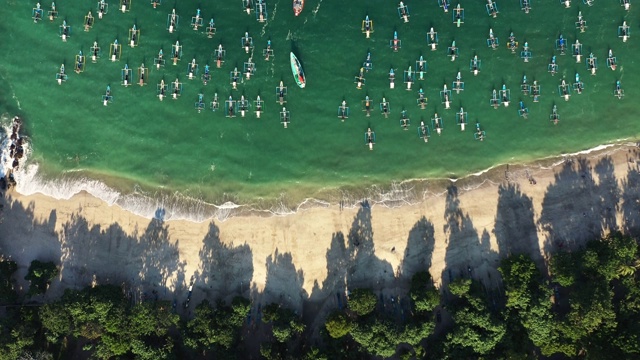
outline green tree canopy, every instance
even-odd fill
[[[24,279],[30,281],[30,287],[28,293],[29,296],[31,296],[44,293],[48,287],[52,279],[56,277],[59,273],[57,266],[52,262],[41,262],[37,260],[33,260]]]
[[[335,311],[329,315],[325,323],[325,327],[329,335],[333,338],[339,338],[349,334],[354,325],[353,324],[344,313]]]
[[[506,332],[506,326],[503,319],[490,312],[484,299],[472,289],[472,281],[468,279],[459,279],[449,284],[449,290],[457,298],[449,309],[454,320],[454,328],[446,337],[446,346],[451,356],[470,356],[487,355],[493,351],[502,340]]]
[[[348,300],[348,308],[355,313],[360,316],[364,316],[371,313],[375,309],[377,302],[376,296],[374,294],[370,289],[354,289],[350,294]]]
[[[433,311],[440,303],[440,295],[438,290],[433,285],[430,273],[426,272],[417,272],[412,278],[410,291],[410,295],[416,311],[420,313],[428,313]]]
[[[17,294],[15,290],[15,283],[12,277],[17,270],[17,266],[16,262],[8,260],[0,261],[0,304],[12,304],[16,302],[17,298]]]

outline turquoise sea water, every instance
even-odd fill
[[[48,178],[67,176],[96,178],[125,194],[138,190],[173,192],[217,204],[229,199],[241,203],[286,197],[294,202],[307,197],[321,197],[333,192],[417,178],[459,177],[505,162],[522,162],[550,155],[581,150],[618,139],[638,137],[638,49],[636,35],[638,20],[636,6],[627,12],[615,1],[598,1],[590,8],[575,0],[569,10],[555,0],[533,0],[530,14],[523,13],[517,1],[498,0],[499,14],[495,20],[487,15],[483,1],[462,1],[466,22],[458,29],[452,22],[452,10],[445,14],[435,1],[409,0],[410,22],[405,24],[398,16],[396,1],[337,1],[307,0],[301,16],[294,17],[290,1],[267,0],[268,22],[260,23],[243,11],[242,0],[208,2],[180,1],[175,6],[181,24],[172,35],[166,29],[167,17],[174,5],[166,0],[154,10],[147,0],[133,0],[130,13],[120,13],[116,0],[111,0],[108,15],[98,21],[95,2],[56,1],[61,16],[52,23],[46,19],[35,25],[30,15],[36,2],[0,0],[4,20],[0,24],[0,105],[3,111],[17,112],[24,118],[33,149],[31,160],[40,164],[39,173]],[[222,110],[197,112],[193,107],[200,92],[208,105],[216,91],[222,101],[231,95],[237,100],[242,93],[252,102],[258,94],[265,100],[265,112],[259,120],[251,111],[246,117],[226,118]],[[563,57],[553,48],[559,33],[571,43],[579,38],[586,56],[591,50],[598,59],[598,75],[590,76],[583,61],[577,64],[569,51]],[[231,91],[229,72],[249,59],[240,44],[246,30],[254,40],[256,74]],[[126,62],[135,72],[143,61],[150,69],[148,86],[121,86],[121,70]],[[411,91],[405,90],[401,74],[422,55],[429,62],[425,81],[416,81]],[[102,47],[102,57],[79,75],[73,72],[74,57],[81,49],[86,55],[96,39]],[[428,123],[436,110],[444,120],[444,131],[425,144],[416,133],[421,119]],[[161,47],[167,58],[176,39],[183,45],[183,59],[174,67],[170,61],[159,71],[150,65]],[[156,98],[156,85],[163,77],[167,83],[179,77],[185,88],[179,100]],[[453,93],[451,110],[444,110],[438,97],[444,83],[449,87],[460,70],[466,89],[460,94]],[[288,86],[287,107],[292,116],[287,130],[280,123],[275,89],[281,79]],[[566,102],[557,93],[562,77],[572,84],[577,70],[585,84],[585,91]],[[528,40],[534,58],[527,64],[505,47],[510,30],[521,44]],[[212,81],[205,86],[200,79],[187,80],[187,64],[194,56],[202,71],[206,62],[212,66]],[[213,16],[218,31],[212,39],[188,26],[198,7],[206,23]],[[308,81],[305,90],[294,86],[288,55],[292,49],[301,61]],[[541,102],[535,103],[518,91],[523,74],[542,85]],[[499,89],[504,82],[511,91],[511,105],[494,110],[489,104],[492,88]],[[353,81],[370,50],[374,69],[366,74],[366,85],[359,91]],[[107,55],[110,44],[117,38],[124,48],[120,62],[110,62]],[[469,124],[463,133],[455,124],[455,113],[462,105],[469,114]],[[228,53],[222,69],[214,68],[213,51],[221,42]],[[140,47],[128,47],[128,30],[135,23],[141,32]],[[425,35],[432,25],[439,34],[438,51],[428,49]],[[631,37],[625,44],[617,36],[617,29],[624,19],[631,27]],[[367,13],[375,24],[370,40],[361,33],[361,23]],[[364,144],[364,133],[369,126],[376,132],[377,142],[372,152]],[[63,18],[73,27],[70,39],[63,43],[58,34]],[[482,61],[481,73],[475,78],[469,71],[469,61],[476,54]],[[338,120],[337,109],[343,99],[347,100],[351,114],[345,122]],[[89,32],[82,31],[83,17],[92,9],[97,22]],[[384,95],[391,104],[391,116],[385,119],[376,108]],[[607,70],[605,60],[608,49],[612,48],[619,64],[616,71]],[[70,77],[61,87],[55,82],[55,75],[63,62]],[[422,86],[429,101],[425,111],[416,106],[417,90]],[[587,32],[580,34],[574,25],[579,9],[587,21]],[[270,38],[276,56],[267,63],[260,54]],[[412,124],[407,132],[400,127],[400,109],[407,109]],[[552,55],[557,55],[560,72],[553,77],[546,71]],[[485,45],[491,27],[500,42],[495,52]],[[461,52],[453,63],[445,52],[454,39]],[[612,94],[616,80],[621,80],[626,97],[619,101]],[[528,121],[517,116],[519,100],[524,100],[530,112]],[[486,132],[486,141],[475,141],[473,135],[476,120]],[[394,53],[388,45],[396,29],[403,47]],[[371,117],[366,117],[361,103],[368,94],[374,105]],[[115,101],[105,108],[100,101],[109,84]],[[549,122],[549,114],[556,103],[562,120],[555,126]],[[396,68],[396,88],[389,90],[388,71]],[[51,3],[42,2],[45,15]]]

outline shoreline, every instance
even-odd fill
[[[28,164],[15,175],[18,182],[16,191],[24,196],[39,194],[58,200],[69,200],[78,195],[86,193],[103,201],[110,206],[116,206],[125,211],[149,219],[190,221],[200,223],[212,220],[223,221],[231,217],[272,216],[288,216],[312,208],[323,208],[337,206],[344,208],[353,208],[366,200],[374,206],[395,207],[415,204],[425,200],[429,195],[443,193],[449,185],[455,185],[467,190],[481,186],[487,180],[498,181],[515,167],[519,172],[534,171],[558,165],[567,159],[575,156],[596,154],[603,151],[610,151],[636,145],[627,139],[623,139],[571,153],[550,156],[528,162],[508,164],[498,164],[477,172],[458,178],[437,178],[411,179],[380,185],[371,185],[353,192],[342,188],[319,190],[321,198],[305,197],[299,199],[287,200],[287,193],[270,200],[260,199],[244,204],[237,204],[230,200],[218,205],[171,191],[157,191],[151,195],[142,190],[127,194],[122,193],[101,181],[84,177],[43,180],[38,173],[38,164]]]
[[[344,279],[348,278],[349,287],[367,286],[378,292],[404,294],[408,288],[408,280],[415,271],[430,270],[435,283],[440,287],[472,267],[474,277],[484,282],[488,288],[499,286],[500,275],[496,269],[501,258],[511,253],[528,253],[543,267],[546,256],[560,246],[567,248],[580,246],[581,242],[612,230],[634,230],[640,223],[640,191],[640,152],[635,144],[622,144],[565,158],[566,162],[551,158],[534,164],[499,168],[472,179],[439,183],[432,181],[423,193],[413,189],[417,201],[394,207],[401,202],[345,206],[335,203],[321,207],[305,205],[289,216],[266,216],[247,213],[220,221],[150,220],[109,204],[83,191],[68,200],[57,200],[41,194],[22,195],[12,190],[6,194],[0,229],[0,247],[5,255],[19,263],[18,280],[23,277],[31,260],[54,261],[61,266],[61,273],[46,298],[55,298],[67,288],[78,288],[91,282],[94,277],[103,283],[128,283],[146,290],[156,289],[167,299],[182,299],[191,279],[195,279],[194,304],[205,298],[242,295],[261,303],[285,298],[291,308],[301,310],[306,301],[325,302],[328,309],[335,305],[335,291],[344,291]]]

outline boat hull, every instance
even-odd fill
[[[292,51],[290,54],[290,58],[291,68],[294,79],[299,87],[301,88],[305,88],[306,84],[306,79],[303,70],[299,61]]]
[[[293,11],[295,16],[299,16],[302,11],[304,7],[304,0],[293,0]]]

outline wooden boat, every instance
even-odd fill
[[[294,15],[297,16],[302,12],[304,5],[304,0],[293,0],[293,7]]]
[[[297,84],[300,88],[304,88],[306,83],[306,81],[304,73],[300,63],[296,56],[291,51],[290,56],[290,60],[292,73]]]

